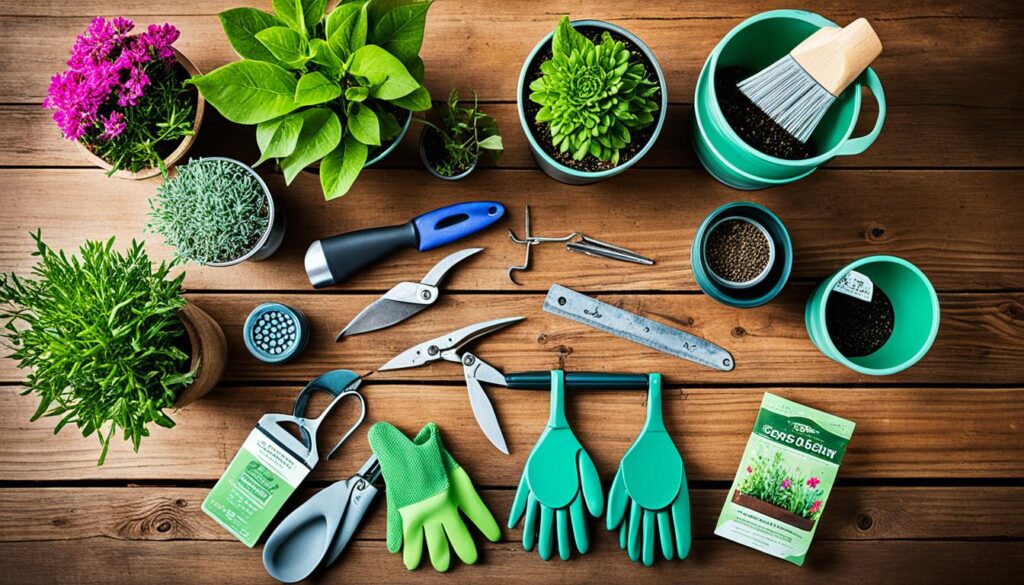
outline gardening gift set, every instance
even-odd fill
[[[273,1],[273,13],[244,7],[223,11],[219,21],[238,59],[203,74],[174,46],[179,31],[169,23],[140,28],[125,18],[95,18],[75,41],[65,71],[54,76],[45,102],[63,135],[112,176],[131,180],[162,175],[145,227],[175,251],[175,260],[154,265],[140,242],[121,253],[109,242],[87,241],[76,255],[53,250],[35,233],[37,264],[29,276],[1,275],[3,338],[27,373],[26,390],[41,399],[34,417],[57,416],[56,432],[70,424],[99,439],[99,464],[119,433],[137,450],[154,425],[174,427],[166,409],[185,407],[215,386],[225,366],[226,338],[215,321],[183,297],[181,264],[223,267],[272,256],[285,238],[286,217],[260,174],[241,161],[218,156],[183,161],[209,106],[235,124],[254,126],[260,156],[251,166],[281,172],[289,185],[302,171],[317,174],[326,200],[349,193],[363,169],[389,156],[414,122],[421,126],[420,159],[439,180],[458,180],[474,172],[482,155],[496,162],[504,147],[497,123],[475,97],[453,91],[435,103],[423,83],[426,65],[420,56],[430,0]],[[510,453],[490,393],[539,390],[550,393],[550,415],[527,459],[505,524],[523,529],[522,545],[545,559],[587,554],[595,520],[617,536],[625,557],[644,564],[687,557],[691,547],[691,510],[683,458],[663,417],[661,374],[545,371],[505,372],[472,349],[477,340],[524,321],[514,314],[467,324],[450,308],[434,312],[437,336],[380,359],[378,370],[461,367],[473,415],[495,458]],[[478,534],[497,542],[501,526],[448,445],[438,424],[428,423],[412,435],[379,421],[367,433],[373,455],[349,477],[300,502],[294,492],[320,461],[333,456],[367,412],[359,374],[337,369],[308,382],[289,411],[261,416],[201,508],[249,548],[263,541],[263,562],[270,575],[284,582],[296,582],[337,561],[368,513],[387,514],[387,547],[414,570],[426,554],[437,571],[448,570],[453,552],[464,564],[476,563]],[[737,189],[757,189],[799,180],[833,157],[859,154],[878,137],[887,111],[880,80],[868,66],[883,48],[869,23],[861,18],[842,27],[813,13],[781,9],[753,16],[735,27],[715,47],[696,80],[691,139],[700,160],[712,177]],[[608,22],[563,18],[530,51],[521,67],[516,97],[522,130],[540,169],[556,180],[583,186],[625,172],[651,149],[666,122],[667,83],[655,55],[639,36]],[[855,424],[766,393],[715,531],[721,536],[802,565]],[[863,375],[888,375],[908,368],[924,356],[936,336],[940,313],[934,288],[918,267],[898,257],[874,256],[853,261],[824,280],[807,301],[804,319],[811,340],[826,356]],[[732,202],[715,210],[698,226],[689,251],[694,280],[708,296],[737,310],[770,303],[786,285],[796,259],[789,233],[778,215],[756,203]],[[443,247],[501,222],[507,210],[499,201],[469,201],[425,211],[401,225],[368,227],[309,242],[303,267],[312,288],[346,286],[366,268],[401,254]],[[743,357],[712,341],[553,283],[542,305],[546,312],[717,371],[731,372]],[[586,446],[587,433],[574,431],[565,406],[585,389],[593,401],[605,390],[647,391],[647,419],[612,477],[600,477]],[[424,274],[410,274],[365,308],[337,324],[337,337],[387,334],[388,328],[436,306],[448,275],[487,251],[474,247],[452,250]],[[300,310],[268,299],[246,319],[242,337],[253,358],[274,365],[300,358],[310,338],[310,322]],[[603,262],[625,262],[656,271],[656,259],[583,233],[536,235],[526,208],[524,231],[509,231],[509,246],[524,246],[525,261],[508,269],[509,280],[529,268],[532,247],[551,242]],[[878,102],[878,118],[868,135],[853,138],[865,85]],[[317,447],[317,431],[326,424],[351,429],[325,456]],[[359,402],[363,413],[352,424],[337,422],[334,407],[345,399]],[[319,414],[307,413],[310,397],[321,392],[332,400]]]

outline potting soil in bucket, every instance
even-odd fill
[[[715,530],[715,534],[798,565],[803,564],[856,423],[767,393],[763,397],[760,410]]]
[[[748,145],[768,155],[789,160],[800,160],[810,158],[817,155],[818,150],[813,138],[804,143],[793,136],[766,114],[739,90],[736,84],[752,75],[753,71],[740,67],[728,67],[717,70],[714,81],[719,105],[723,115],[730,126]]]

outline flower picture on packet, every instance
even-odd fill
[[[187,137],[194,135],[198,100],[197,92],[184,82],[191,76],[172,47],[180,33],[172,24],[150,25],[143,31],[136,33],[133,21],[120,17],[109,20],[97,16],[76,40],[70,51],[66,70],[52,77],[44,107],[54,110],[53,118],[65,139],[77,142],[109,166],[109,175],[121,170],[136,174],[148,168],[166,172],[165,158]]]

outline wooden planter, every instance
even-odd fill
[[[180,408],[188,405],[212,390],[221,377],[225,367],[227,355],[226,339],[222,329],[215,320],[192,303],[189,303],[178,313],[186,329],[191,348],[191,369],[198,368],[197,373],[191,384],[182,391],[174,405],[175,408]]]
[[[195,117],[192,127],[193,135],[184,137],[177,147],[164,160],[165,167],[170,168],[189,151],[196,139],[202,122],[205,110],[205,100],[200,92],[196,91],[197,100],[196,104]],[[124,179],[138,180],[145,179],[160,175],[160,169],[156,166],[136,172],[124,170],[115,171],[111,176]],[[95,154],[86,146],[76,139],[75,144],[84,155],[88,159],[96,166],[108,171],[112,168],[112,165]],[[176,49],[172,47],[176,60],[186,71],[191,77],[202,74],[191,61]]]
[[[811,531],[814,527],[815,521],[802,517],[782,508],[742,493],[738,490],[735,490],[732,499],[733,503],[757,512],[804,531]]]

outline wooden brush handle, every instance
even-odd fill
[[[823,28],[814,33],[791,51],[790,55],[823,87],[832,94],[837,96],[854,80],[880,55],[882,48],[880,40],[866,19],[860,18],[843,28]]]

